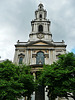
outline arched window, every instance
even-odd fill
[[[39,18],[42,18],[42,14],[41,15],[40,13]]]
[[[21,54],[18,55],[19,59],[19,64],[22,64],[23,62],[24,57],[25,55],[21,53]]]
[[[39,32],[43,32],[43,26],[41,25],[39,25],[38,30]]]
[[[19,64],[22,64],[23,60],[23,57],[20,57],[19,60]]]
[[[37,53],[36,60],[36,64],[44,64],[45,60],[44,62],[44,53],[40,51],[40,52]]]

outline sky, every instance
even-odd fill
[[[44,7],[47,11],[47,17],[51,22],[50,30],[52,34],[52,37],[55,42],[61,42],[63,39],[65,42],[65,43],[67,46],[66,50],[69,52],[74,52],[75,54],[75,0],[40,0],[42,1],[38,0],[0,0],[0,56],[1,56],[0,60],[3,60],[8,59],[13,61],[15,52],[15,46],[14,46],[19,39],[21,42],[25,42],[28,41],[29,37],[29,35],[31,32],[31,21],[35,19],[35,10],[37,10],[40,2],[44,5]]]

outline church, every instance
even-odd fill
[[[37,72],[40,71],[38,70],[43,68],[43,64],[49,64],[49,65],[56,61],[57,59],[58,61],[58,56],[62,54],[66,53],[66,46],[64,40],[63,40],[60,42],[54,42],[52,38],[52,34],[50,30],[51,21],[48,19],[47,18],[47,12],[44,8],[43,4],[40,3],[38,6],[38,8],[35,12],[35,19],[31,21],[31,25],[32,29],[30,34],[29,35],[29,40],[26,42],[20,42],[18,39],[16,46],[15,44],[15,48],[14,63],[17,64],[23,64],[21,63],[28,65],[30,65],[32,67],[31,71],[35,78],[37,76]],[[40,97],[38,93],[38,97],[41,99],[37,99],[37,96],[35,96],[35,99],[30,99],[33,100],[47,100],[45,96],[44,99],[41,95]]]

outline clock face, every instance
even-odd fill
[[[44,36],[43,34],[39,34],[38,33],[37,38],[41,39],[45,37]]]

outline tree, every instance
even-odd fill
[[[62,97],[66,97],[66,98],[70,97],[74,98],[74,100],[75,100],[75,62],[75,58],[73,53],[70,53],[66,54],[59,56],[59,60],[56,62],[55,62],[51,65],[44,65],[44,67],[43,71],[42,71],[40,76],[39,79],[39,84],[41,84],[45,86],[43,87],[48,86],[47,91],[48,89],[48,94],[49,100],[55,100],[55,99],[57,96]]]
[[[32,76],[30,70],[32,69],[30,67],[25,65],[20,65],[22,66],[19,66],[20,73],[19,78],[20,78],[20,82],[23,83],[23,89],[28,90],[26,91],[21,94],[23,97],[27,96],[29,98],[26,100],[30,100],[31,97],[30,97],[33,92],[35,88],[35,84],[33,74]]]
[[[7,61],[2,62],[4,63],[0,63],[0,100],[18,100],[18,98],[20,98],[22,96],[26,96],[31,95],[32,91],[33,93],[34,87],[34,83],[32,75],[31,76],[30,71],[31,70],[27,69],[27,67],[23,65],[24,66],[17,66],[12,63],[13,62],[7,60]]]

